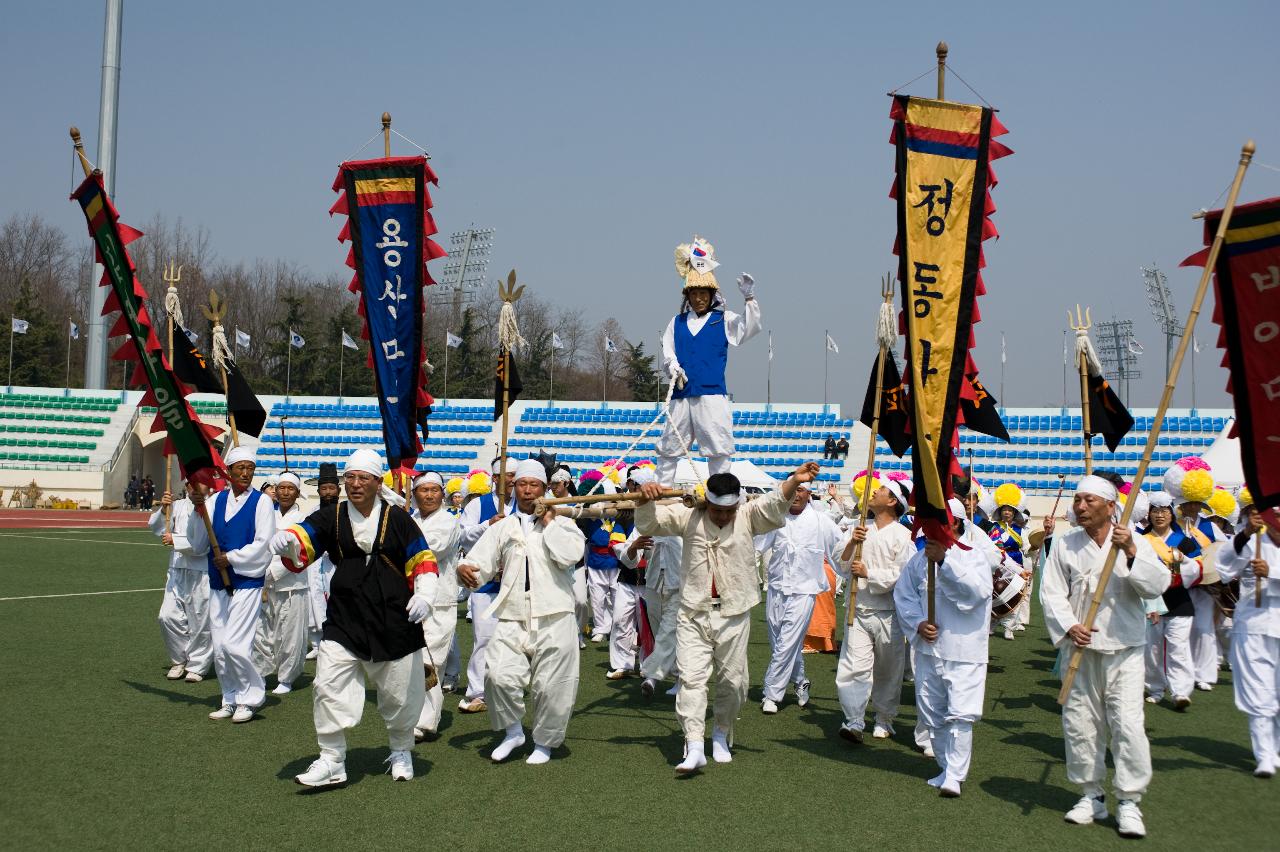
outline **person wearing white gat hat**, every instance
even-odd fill
[[[1062,712],[1068,781],[1083,787],[1083,796],[1064,816],[1071,824],[1088,824],[1108,816],[1103,790],[1107,769],[1108,732],[1115,769],[1114,788],[1119,801],[1116,815],[1119,834],[1126,837],[1145,837],[1146,830],[1138,804],[1151,779],[1150,749],[1144,728],[1143,680],[1147,622],[1143,599],[1158,596],[1169,586],[1170,576],[1147,540],[1116,523],[1116,486],[1099,476],[1086,476],[1077,486],[1071,507],[1079,525],[1056,539],[1042,572],[1040,598],[1050,639],[1059,649],[1062,666],[1074,647],[1084,649],[1080,666]],[[1110,548],[1119,550],[1091,633],[1083,623]],[[1054,533],[1055,521],[1047,516],[1043,524],[1047,536]]]
[[[386,725],[391,752],[388,760],[393,781],[407,781],[413,778],[414,727],[421,714],[425,698],[422,650],[426,643],[421,623],[432,613],[438,576],[437,561],[413,519],[389,498],[396,496],[383,484],[383,459],[372,450],[360,449],[348,457],[342,477],[347,499],[335,505],[322,506],[302,521],[277,534],[270,544],[289,570],[301,571],[325,552],[332,556],[335,566],[313,685],[313,717],[321,756],[294,780],[307,787],[326,787],[345,783],[346,732],[358,725],[364,709],[366,679],[377,689],[378,710]]]
[[[487,649],[485,688],[492,728],[506,735],[489,757],[499,763],[526,742],[522,722],[525,711],[525,690],[530,689],[533,703],[533,752],[525,762],[534,765],[548,762],[552,749],[562,745],[576,696],[579,677],[579,651],[574,613],[573,570],[583,552],[585,537],[572,521],[558,516],[552,508],[535,517],[534,502],[545,496],[547,481],[545,467],[535,459],[522,460],[515,470],[515,512],[490,527],[457,565],[458,580],[473,589],[500,576],[500,589],[488,612],[499,619]]]
[[[415,505],[413,515],[429,547],[436,556],[439,575],[435,598],[430,616],[423,624],[426,643],[427,664],[435,670],[436,682],[428,691],[421,715],[415,727],[415,739],[422,739],[436,734],[441,717],[444,695],[440,682],[454,638],[457,623],[458,589],[456,570],[461,530],[456,517],[444,506],[445,484],[440,474],[434,471],[426,471],[414,479],[412,493]]]
[[[211,592],[210,623],[215,669],[222,692],[221,707],[208,715],[215,720],[230,718],[237,723],[249,722],[265,699],[265,681],[253,662],[252,648],[260,611],[264,577],[271,560],[269,542],[276,529],[275,515],[271,500],[251,487],[256,462],[253,450],[235,446],[224,458],[230,485],[214,498],[209,515],[221,555],[214,555],[202,517],[207,496],[204,487],[193,483],[188,490],[194,509],[188,517],[186,533],[193,555],[206,555]],[[224,586],[221,571],[226,570],[231,588]]]

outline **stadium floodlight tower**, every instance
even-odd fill
[[[491,228],[477,229],[473,224],[464,230],[450,235],[450,258],[443,269],[442,284],[444,289],[452,292],[451,329],[460,328],[463,303],[470,303],[476,290],[485,285],[487,268],[495,230]]]
[[[1172,296],[1167,283],[1167,278],[1153,263],[1151,267],[1140,267],[1147,293],[1148,300],[1154,317],[1166,337],[1166,358],[1165,373],[1167,376],[1172,360],[1172,354],[1176,347],[1176,342],[1183,333],[1184,329],[1176,314]]]
[[[1137,356],[1142,353],[1142,348],[1133,335],[1133,320],[1121,320],[1114,317],[1110,320],[1101,322],[1096,325],[1099,356],[1103,364],[1104,374],[1114,379],[1118,390],[1126,407],[1130,404],[1129,384],[1131,379],[1140,378],[1141,372],[1137,366]]]

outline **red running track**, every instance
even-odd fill
[[[70,510],[9,509],[0,511],[0,529],[34,528],[39,529],[141,529],[146,528],[150,513],[130,510],[112,511],[92,511]]]

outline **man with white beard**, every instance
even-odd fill
[[[428,689],[422,712],[414,729],[415,741],[436,736],[441,716],[444,697],[441,680],[456,630],[458,586],[456,568],[461,532],[457,517],[445,508],[445,491],[443,478],[436,471],[426,471],[414,479],[412,493],[415,505],[412,515],[421,530],[428,547],[436,557],[439,579],[436,586],[434,603],[430,614],[423,624],[426,647],[426,664],[433,670],[435,683]]]

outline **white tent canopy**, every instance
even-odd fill
[[[738,460],[731,463],[731,473],[736,476],[744,487],[749,489],[774,490],[778,485],[778,481],[747,460]],[[708,476],[707,463],[700,461],[691,462],[687,459],[680,459],[677,468],[675,485],[679,487],[704,483]]]
[[[1235,421],[1231,419],[1214,441],[1200,458],[1211,467],[1215,484],[1230,489],[1244,485],[1240,439],[1227,437]]]

